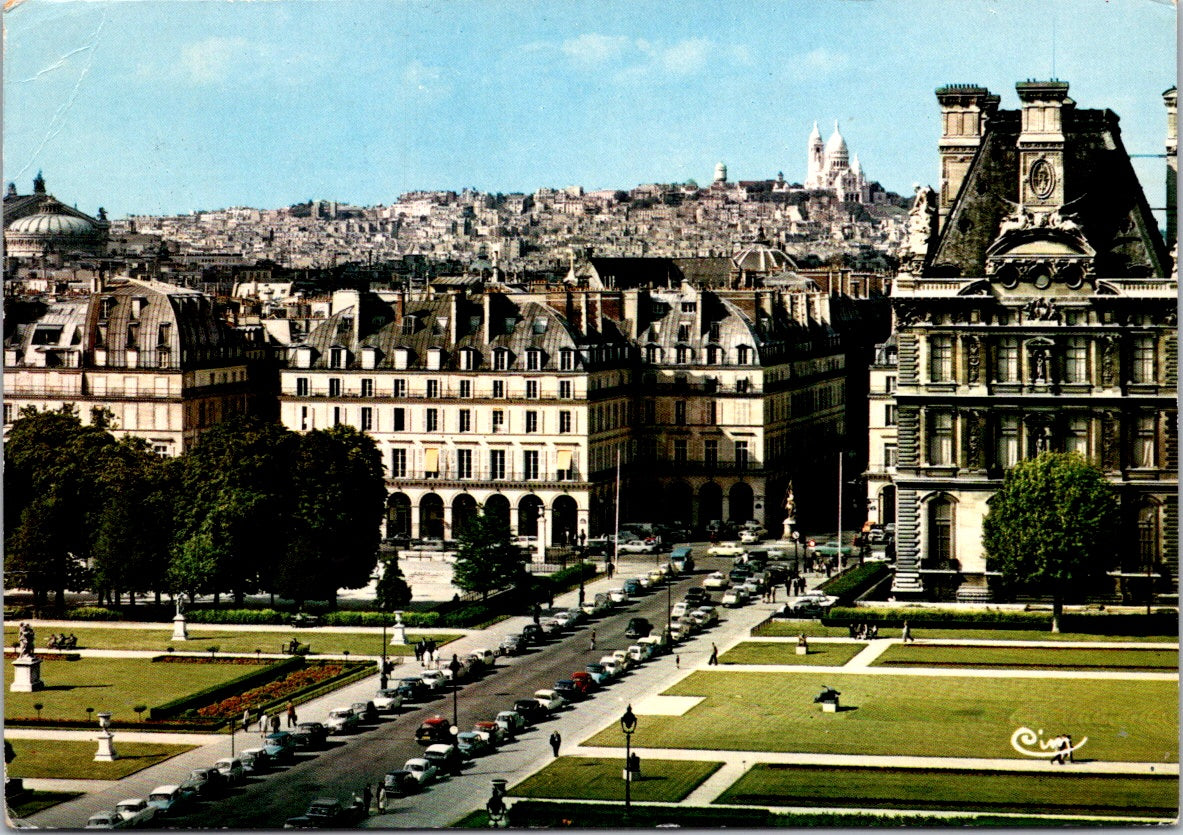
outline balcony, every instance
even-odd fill
[[[441,465],[438,471],[427,471],[421,468],[406,468],[399,476],[386,475],[386,483],[392,488],[402,485],[425,486],[459,489],[482,487],[529,489],[543,488],[552,489],[574,488],[583,489],[589,486],[586,475],[578,470],[529,473],[511,468],[500,470],[478,469],[463,471],[456,467]]]
[[[658,472],[664,475],[679,475],[686,476],[711,475],[728,476],[743,475],[758,477],[765,475],[765,470],[758,461],[720,461],[686,460],[682,461],[666,459],[660,460],[648,460],[638,459],[633,465],[634,471],[651,472]]]

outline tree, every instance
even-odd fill
[[[1053,596],[1053,631],[1058,632],[1064,601],[1078,598],[1103,582],[1114,553],[1119,520],[1119,506],[1115,492],[1102,473],[1077,454],[1046,452],[1033,459],[1022,461],[1007,473],[1002,487],[993,497],[983,524],[983,544],[991,569],[1001,573],[1004,586]]]
[[[376,602],[380,610],[390,612],[405,606],[412,600],[412,591],[403,574],[399,565],[397,554],[393,552],[382,556],[380,560],[381,572],[376,579]]]
[[[500,588],[519,577],[524,567],[525,557],[520,549],[512,543],[508,523],[496,516],[486,515],[482,507],[460,533],[457,556],[453,569],[453,583],[466,591],[478,591],[486,600],[490,591]]]

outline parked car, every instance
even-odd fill
[[[455,659],[459,665],[459,669],[455,675],[458,681],[464,681],[470,679],[475,675],[478,664],[469,654],[462,657],[456,657]],[[443,673],[445,679],[449,682],[453,679],[453,672],[451,668],[451,661],[442,666],[440,671]]]
[[[507,731],[495,721],[479,721],[474,724],[472,731],[483,736],[492,748],[496,748],[508,741],[509,735]]]
[[[728,578],[721,572],[717,571],[711,573],[703,580],[702,587],[705,590],[722,590],[728,588],[729,584]]]
[[[427,759],[423,758],[413,758],[407,760],[404,764],[403,769],[416,779],[421,787],[428,785],[437,778],[438,772],[437,767]]]
[[[427,719],[422,722],[416,731],[415,736],[417,742],[423,746],[440,743],[448,743],[452,741],[451,725],[449,721],[440,716],[436,716]]]
[[[690,572],[694,570],[694,562],[691,552],[690,546],[678,546],[671,551],[670,562],[671,566],[680,573]]]
[[[619,663],[622,671],[631,670],[636,664],[626,649],[613,650],[612,655]]]
[[[851,546],[840,546],[836,540],[833,540],[811,546],[809,550],[814,556],[823,557],[832,557],[840,555],[849,556],[855,553],[855,549]]]
[[[269,734],[264,741],[264,749],[270,758],[276,762],[294,762],[295,746],[293,734],[285,731],[275,733]]]
[[[219,770],[213,767],[191,769],[189,776],[183,783],[194,791],[196,796],[204,800],[219,796],[225,793],[228,785],[226,778]]]
[[[84,827],[86,829],[107,829],[126,828],[126,824],[124,818],[118,813],[114,811],[100,811],[91,815],[88,819]]]
[[[525,717],[516,711],[510,710],[498,712],[494,720],[499,727],[503,729],[508,738],[513,738],[527,727],[527,721]]]
[[[421,788],[420,781],[410,772],[404,769],[398,769],[386,772],[383,778],[383,785],[388,797],[404,797],[418,792]]]
[[[578,689],[573,679],[564,679],[556,681],[553,691],[567,703],[572,703],[583,699],[585,695],[582,691]]]
[[[719,620],[718,613],[715,607],[710,605],[705,605],[697,608],[690,615],[691,618],[705,628],[717,624]]]
[[[649,636],[638,640],[638,644],[650,646],[651,648],[650,657],[665,653],[670,648],[663,629],[663,634]]]
[[[602,686],[611,680],[613,676],[601,663],[592,663],[585,666],[586,673],[598,684]]]
[[[618,549],[619,553],[634,553],[649,554],[657,552],[660,547],[659,542],[638,539],[625,542],[621,542]]]
[[[586,600],[581,609],[587,616],[592,617],[609,610],[612,606],[612,602],[607,593],[597,593],[594,598],[590,600]]]
[[[562,634],[564,627],[564,623],[553,617],[545,619],[541,622],[541,626],[545,635],[549,637],[556,637]]]
[[[420,702],[430,698],[430,691],[421,677],[407,677],[400,679],[395,688],[403,700],[404,704],[408,702]]]
[[[484,736],[475,732],[467,731],[458,734],[456,746],[462,756],[467,759],[472,759],[492,753],[493,749]]]
[[[117,803],[114,810],[124,821],[127,828],[134,828],[146,826],[155,818],[158,812],[158,807],[141,798],[130,798]]]
[[[351,707],[339,707],[331,710],[325,723],[331,734],[342,734],[354,732],[359,726],[360,720]]]
[[[349,828],[367,813],[356,805],[345,805],[335,798],[316,798],[309,806],[303,817],[311,822],[315,828],[328,829],[340,829]]]
[[[799,597],[784,604],[773,616],[779,617],[794,618],[812,618],[824,616],[837,601],[837,597],[830,597],[823,594],[815,595],[813,594]]]
[[[515,633],[507,636],[501,641],[500,646],[503,653],[509,655],[517,655],[526,650],[527,646],[527,642],[523,635],[519,633]]]
[[[710,596],[706,589],[700,586],[694,586],[687,589],[684,598],[689,604],[701,605],[709,600]]]
[[[318,750],[326,746],[329,729],[323,724],[319,722],[300,722],[293,734],[293,741],[297,748],[302,748],[310,750]]]
[[[638,665],[648,660],[651,652],[648,648],[639,644],[629,645],[627,650],[629,657]]]
[[[528,725],[532,725],[544,719],[549,715],[549,711],[538,702],[537,699],[519,699],[514,702],[513,710],[523,717]]]
[[[571,674],[571,679],[581,691],[584,695],[589,695],[599,689],[599,683],[588,671],[576,671]]]
[[[221,773],[227,785],[230,786],[242,783],[245,779],[245,774],[241,762],[236,758],[223,758],[216,761],[213,767]]]
[[[629,596],[624,587],[617,587],[609,590],[607,593],[611,602],[615,604],[621,604],[629,602]]]
[[[545,708],[550,713],[556,712],[561,710],[567,705],[567,701],[564,699],[552,689],[540,689],[535,691],[534,696],[535,700]]]
[[[491,650],[484,648],[480,648],[470,653],[468,657],[472,658],[485,668],[490,668],[495,666],[496,654]]]
[[[578,607],[572,607],[566,610],[571,616],[570,624],[572,627],[576,627],[588,620],[588,614],[583,609],[577,606]]]
[[[449,681],[449,677],[443,670],[425,670],[420,673],[420,678],[429,691],[436,691],[445,687]]]
[[[426,747],[423,757],[435,766],[439,774],[458,774],[463,766],[464,758],[455,744],[449,743],[436,743]]]
[[[245,772],[250,775],[257,775],[266,773],[270,771],[272,763],[264,748],[260,747],[256,747],[243,750],[239,755],[239,759]]]
[[[639,578],[631,578],[624,581],[623,590],[626,596],[630,598],[639,597],[645,589]]]
[[[760,542],[763,537],[762,533],[760,533],[754,530],[744,529],[739,533],[739,542],[742,544],[754,544]]]
[[[601,657],[598,663],[609,677],[609,680],[619,677],[625,671],[625,667],[621,664],[620,659],[612,655],[608,655]]]
[[[737,565],[730,570],[728,574],[729,581],[733,584],[741,584],[750,578],[752,574],[751,570],[745,566]]]
[[[750,601],[750,597],[746,589],[742,587],[736,587],[725,592],[722,598],[721,603],[724,607],[735,608],[746,605]]]
[[[687,601],[683,600],[675,604],[671,610],[671,620],[676,619],[684,615],[694,607]]]
[[[624,633],[627,638],[637,638],[649,636],[653,628],[652,624],[647,618],[641,617],[634,617],[629,620]]]
[[[714,556],[727,556],[734,557],[744,555],[745,549],[738,543],[733,541],[716,543],[708,547],[707,554]]]
[[[148,796],[147,803],[154,807],[154,816],[168,816],[176,814],[185,806],[186,802],[192,795],[182,790],[179,785],[168,784],[156,787]]]
[[[380,713],[392,713],[397,714],[402,705],[402,697],[397,689],[393,688],[387,688],[376,693],[372,700],[375,707]]]
[[[544,640],[544,636],[541,627],[537,624],[531,623],[527,623],[523,628],[521,633],[523,637],[528,643],[535,644],[541,644]]]

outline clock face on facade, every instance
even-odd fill
[[[1055,173],[1050,163],[1044,157],[1033,162],[1029,170],[1028,181],[1034,195],[1040,199],[1045,199],[1050,197],[1055,187]]]

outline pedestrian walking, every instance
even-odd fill
[[[376,792],[376,805],[378,813],[385,813],[387,809],[387,794],[383,783],[379,783]]]
[[[771,602],[776,603],[777,586],[773,585],[771,588]]]
[[[717,646],[712,642],[712,651],[710,656],[708,660],[708,665],[718,665],[718,653]]]
[[[422,639],[414,645],[414,650],[415,658],[417,662],[421,662],[422,655],[423,649],[423,644]]]
[[[1061,747],[1061,759],[1062,763],[1074,762],[1073,753],[1072,739],[1070,735],[1064,735]]]
[[[271,716],[270,721],[271,733],[277,733],[280,731],[281,721],[280,717],[277,712],[277,714]]]
[[[372,799],[372,791],[368,782],[364,785],[362,797],[362,804],[363,812],[368,815],[370,810]]]
[[[914,641],[908,621],[904,620],[902,628],[902,642],[906,644]]]
[[[266,735],[269,721],[269,715],[264,711],[260,713],[259,724],[259,733],[264,736]]]
[[[557,731],[553,731],[549,738],[549,742],[553,752],[554,757],[558,757],[561,744],[561,736]]]
[[[251,723],[250,709],[248,708],[244,710],[242,718],[242,729],[244,733],[249,732]]]
[[[287,728],[297,727],[297,713],[293,702],[289,700],[287,707]]]
[[[675,660],[676,668],[680,669],[680,655],[676,654],[675,656]]]
[[[596,650],[596,645],[597,641],[596,636],[596,630],[591,630],[589,643],[591,652],[592,651]]]

